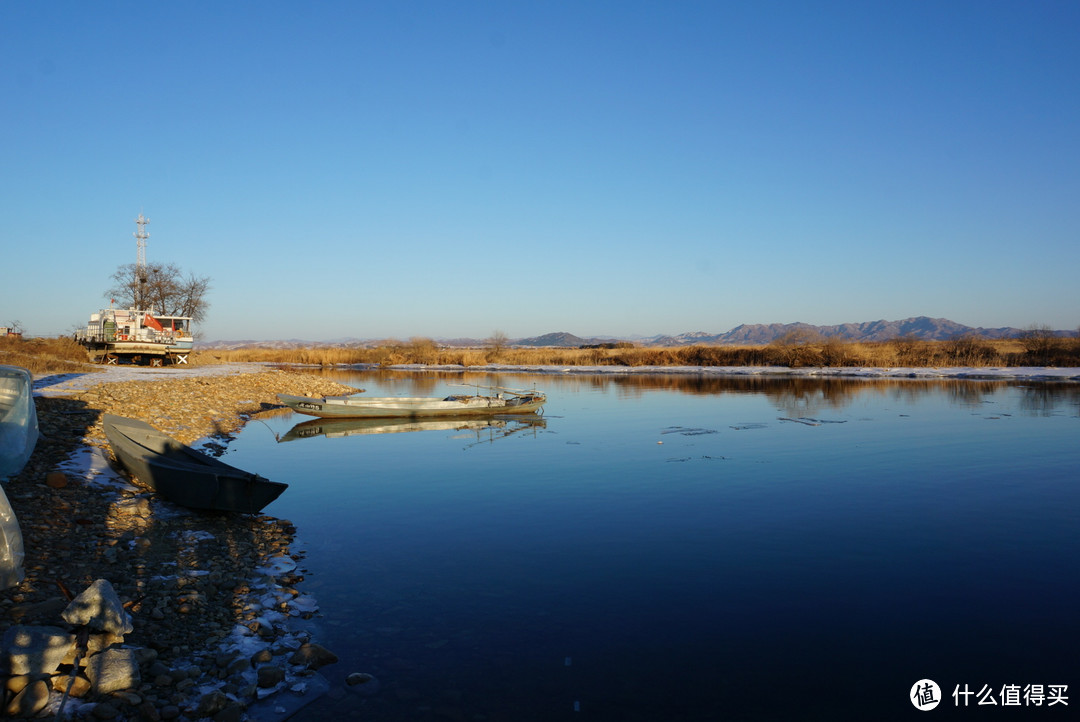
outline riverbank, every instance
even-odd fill
[[[783,366],[691,366],[669,365],[616,366],[606,365],[531,365],[485,364],[465,367],[458,365],[395,364],[391,365],[358,364],[337,368],[427,371],[463,371],[489,373],[507,372],[555,375],[671,375],[717,377],[727,376],[769,378],[846,378],[865,379],[882,378],[999,380],[1022,379],[1037,381],[1080,381],[1080,367],[1006,366],[959,366],[937,367],[903,366],[878,367],[834,366],[789,367]]]
[[[321,682],[313,670],[335,658],[302,624],[317,612],[314,600],[302,593],[302,555],[292,549],[295,530],[290,521],[269,516],[197,513],[177,507],[132,484],[111,467],[100,419],[104,412],[141,418],[187,444],[209,438],[206,451],[223,450],[229,436],[253,417],[279,408],[275,394],[322,395],[356,392],[351,388],[300,373],[272,370],[254,363],[177,369],[112,368],[91,373],[36,378],[35,397],[42,436],[26,468],[4,486],[23,534],[25,580],[0,594],[0,621],[6,629],[64,625],[60,616],[69,600],[100,578],[110,582],[131,618],[132,628],[122,645],[139,650],[139,674],[130,687],[99,695],[85,679],[76,685],[64,711],[105,719],[240,719],[243,712],[261,699],[316,692]],[[36,694],[45,710],[56,709],[70,675],[49,677],[50,694]],[[5,706],[18,691],[39,682],[31,674],[10,678]],[[303,700],[270,705],[260,719],[282,718],[275,708],[292,709]],[[252,469],[272,478],[272,470]]]
[[[288,710],[326,688],[314,669],[332,657],[332,640],[320,640],[305,622],[317,612],[315,601],[303,592],[303,555],[294,548],[296,530],[287,519],[199,514],[177,508],[128,483],[110,467],[100,419],[103,412],[141,418],[187,444],[209,438],[205,448],[223,450],[231,435],[250,420],[279,409],[275,393],[316,396],[349,393],[356,390],[307,373],[273,370],[259,363],[172,368],[106,367],[87,373],[38,377],[35,392],[43,437],[26,469],[5,486],[24,533],[26,581],[0,594],[0,622],[6,629],[16,625],[56,625],[66,602],[65,589],[76,595],[98,578],[110,581],[132,617],[133,629],[123,643],[141,649],[139,684],[101,696],[85,689],[86,696],[69,703],[65,711],[130,719],[194,719],[201,715],[224,722],[257,708],[261,720],[281,719]],[[654,374],[892,378],[984,378],[1080,381],[1080,370],[1033,367],[925,369],[921,368],[633,367],[490,366],[479,367],[396,365],[389,368],[413,371],[475,371],[547,374]],[[301,649],[325,654],[293,660]],[[57,706],[60,692],[54,687],[47,704]],[[67,679],[55,675],[49,681],[62,688]],[[274,471],[251,468],[272,479]]]

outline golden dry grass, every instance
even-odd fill
[[[255,347],[232,350],[195,350],[189,361],[192,365],[235,362],[263,362],[327,367],[366,364],[383,366],[410,364],[474,367],[495,363],[516,366],[684,366],[895,367],[1080,366],[1080,339],[1036,336],[1017,339],[993,340],[967,336],[945,341],[925,341],[907,338],[881,342],[853,342],[836,339],[782,339],[767,345],[697,345],[677,347],[651,347],[622,343],[580,348],[554,347],[517,348],[504,346],[483,348],[442,347],[430,339],[415,337],[406,342],[390,340],[373,347],[315,347],[286,349]],[[76,370],[86,371],[87,356],[84,348],[67,338],[56,339],[0,337],[0,364],[22,366],[36,373],[61,373]]]
[[[202,351],[199,355],[220,362],[255,361],[329,366],[363,364],[386,365],[405,364],[479,366],[494,363],[518,366],[739,366],[925,367],[1054,365],[1063,366],[1080,366],[1080,343],[1075,339],[1062,339],[1052,352],[1034,352],[1018,339],[994,340],[971,337],[963,337],[947,341],[928,341],[901,339],[884,342],[852,342],[830,339],[791,343],[780,341],[768,345],[728,346],[641,347],[625,344],[600,347],[474,348],[441,347],[429,339],[414,338],[407,342],[388,341],[373,348],[345,347],[280,349],[254,347],[227,351]]]
[[[33,338],[27,339],[11,336],[2,336],[0,340],[0,364],[24,367],[35,374],[56,373],[64,373],[76,371],[84,371],[88,360],[87,350],[70,338]]]

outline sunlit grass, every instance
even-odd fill
[[[641,347],[625,343],[591,347],[469,348],[443,347],[429,339],[414,338],[407,342],[388,341],[372,348],[342,347],[280,349],[255,347],[224,351],[204,351],[199,354],[223,362],[269,362],[325,366],[366,364],[377,365],[403,364],[481,366],[494,363],[518,366],[777,366],[800,367],[822,366],[841,367],[976,367],[1037,365],[1037,359],[1053,358],[1054,365],[1080,365],[1080,346],[1075,339],[1061,339],[1051,356],[1043,344],[1032,351],[1019,339],[994,340],[966,336],[946,341],[926,341],[915,339],[899,339],[883,342],[851,342],[838,339],[782,340],[766,345],[739,346],[697,345],[678,347]]]
[[[766,345],[696,345],[676,347],[649,347],[623,342],[591,347],[445,347],[430,339],[418,337],[405,341],[389,340],[372,347],[334,347],[276,348],[256,346],[231,350],[197,349],[190,355],[190,365],[237,362],[262,362],[326,367],[358,365],[390,366],[408,364],[473,367],[497,364],[516,366],[613,366],[617,367],[674,366],[897,367],[1080,366],[1080,338],[1064,338],[1033,331],[1022,338],[999,340],[965,336],[946,341],[927,341],[905,337],[883,342],[855,342],[832,338],[785,337]],[[86,350],[69,338],[34,338],[0,337],[0,364],[22,366],[36,373],[58,373],[88,370]]]
[[[63,373],[85,371],[88,364],[88,355],[86,349],[69,338],[32,338],[26,339],[13,336],[2,336],[0,340],[0,365],[9,365],[23,367],[36,374]]]

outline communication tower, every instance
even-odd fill
[[[146,240],[149,236],[149,233],[145,231],[145,226],[151,221],[140,212],[139,216],[135,220],[139,230],[133,234],[137,241],[137,256],[136,273],[139,284],[144,284],[147,282],[146,259],[145,248],[146,250]]]

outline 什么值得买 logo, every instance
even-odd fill
[[[937,707],[941,700],[941,691],[937,683],[929,679],[921,679],[912,686],[910,694],[910,699],[913,705],[918,709],[922,711],[928,711]]]
[[[978,691],[966,684],[957,684],[951,695],[956,707],[980,706],[1027,707],[1038,707],[1069,706],[1068,684],[1003,684],[997,692],[991,685],[983,684]],[[908,698],[919,711],[928,711],[937,707],[942,701],[941,689],[932,679],[921,679],[912,686]]]

